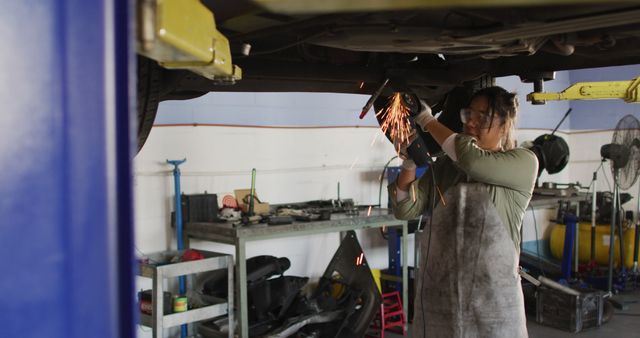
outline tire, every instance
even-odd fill
[[[137,133],[137,153],[141,150],[147,139],[151,131],[157,112],[159,101],[159,94],[161,87],[161,67],[155,61],[139,55],[138,54],[137,59],[137,120],[138,124]]]

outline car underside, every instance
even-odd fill
[[[412,9],[394,10],[395,3],[391,2],[377,10],[357,11],[358,4],[372,4],[359,0],[348,10],[331,7],[337,0],[329,0],[323,11],[310,14],[304,8],[310,3],[284,0],[201,0],[214,15],[217,28],[228,40],[233,63],[242,69],[242,79],[238,81],[216,81],[187,70],[165,69],[150,59],[140,56],[138,68],[138,151],[142,147],[153,124],[158,103],[165,100],[186,100],[212,92],[319,92],[373,94],[385,83],[384,96],[394,92],[411,92],[443,112],[443,119],[452,121],[446,125],[455,130],[461,125],[455,115],[472,90],[492,84],[495,77],[516,75],[526,82],[533,82],[532,91],[542,91],[543,81],[553,79],[554,71],[634,64],[640,63],[640,1],[610,3],[585,0],[559,0],[561,5],[500,6],[498,1],[480,1],[478,7],[461,6],[453,8],[429,5],[428,1],[408,1],[422,5]],[[255,3],[279,4],[279,10],[271,11]]]
[[[223,85],[186,71],[165,71],[161,100],[191,98],[213,91],[372,93],[389,77],[392,88],[409,89],[428,101],[436,100],[456,86],[487,76],[496,77],[516,74],[526,80],[548,79],[550,71],[610,66],[640,63],[640,5],[636,3],[598,5],[590,4],[553,6],[457,8],[432,8],[396,11],[355,12],[318,14],[285,14],[269,12],[248,1],[202,0],[215,14],[218,29],[229,39],[234,62],[243,69],[244,78],[233,85]],[[242,52],[248,44],[251,51],[244,56]]]

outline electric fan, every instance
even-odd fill
[[[637,181],[640,165],[640,121],[631,115],[625,115],[618,123],[614,132],[611,144],[603,145],[600,150],[601,156],[609,160],[611,167],[614,181],[612,211],[609,245],[608,270],[608,291],[612,292],[613,263],[614,231],[617,225],[620,244],[620,252],[621,266],[623,269],[624,249],[622,231],[622,224],[617,219],[616,214],[620,207],[619,191],[629,189]],[[636,233],[636,241],[634,251],[638,251],[637,230]],[[638,253],[634,253],[634,261],[637,254]]]

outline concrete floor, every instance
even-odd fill
[[[535,322],[535,318],[528,318],[527,326],[530,338],[559,338],[566,337],[589,338],[636,338],[640,337],[640,291],[637,290],[631,293],[622,294],[616,297],[617,300],[624,300],[629,307],[628,309],[623,311],[617,310],[609,322],[598,328],[583,331],[575,334],[544,326],[540,325]],[[389,333],[384,337],[394,338],[398,338],[403,336]],[[411,337],[410,330],[406,337]]]

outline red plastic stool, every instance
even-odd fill
[[[368,338],[384,338],[384,332],[389,329],[389,331],[406,336],[405,325],[406,322],[399,291],[395,291],[388,293],[382,294],[382,300],[380,308],[369,327],[370,332],[364,336]]]

